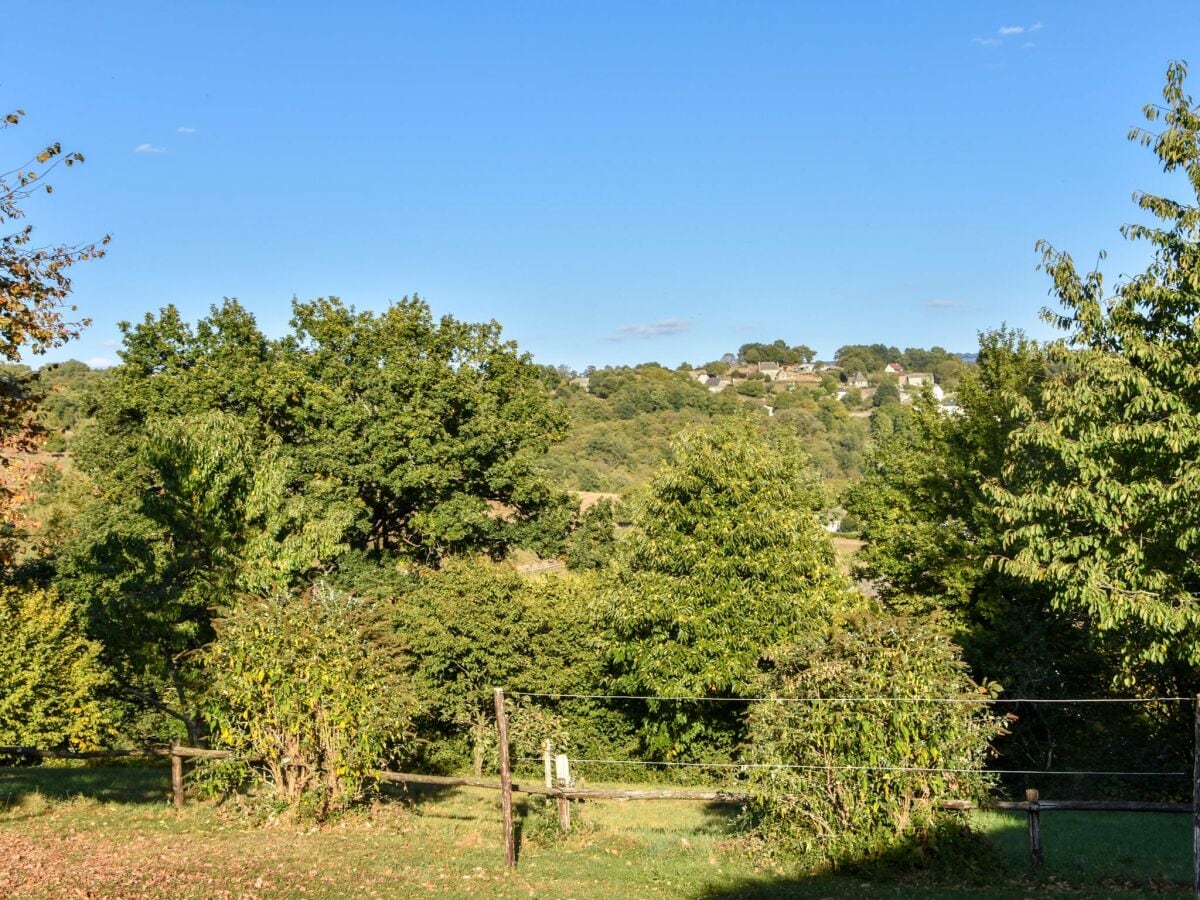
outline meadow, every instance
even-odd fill
[[[1046,866],[1036,875],[1029,868],[1023,816],[994,813],[971,813],[986,851],[961,864],[949,854],[928,868],[902,876],[837,874],[800,878],[755,862],[736,836],[736,808],[701,803],[594,801],[575,808],[573,834],[560,838],[549,810],[536,798],[518,806],[520,859],[515,872],[502,867],[497,793],[475,789],[390,791],[381,801],[322,828],[274,817],[236,802],[190,801],[181,811],[169,806],[169,776],[165,767],[56,766],[0,769],[0,897],[387,897],[448,896],[603,898],[895,897],[988,898],[1040,896],[1050,891],[1080,897],[1188,895],[1190,883],[1190,833],[1188,816],[1100,813],[1055,813],[1042,816]]]

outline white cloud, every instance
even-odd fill
[[[112,360],[104,357],[92,357],[84,361],[91,369],[107,369],[117,364]]]
[[[1006,38],[1037,32],[1043,29],[1044,24],[1039,21],[1027,26],[1021,25],[1007,25],[999,27],[996,32],[997,37],[974,37],[971,42],[976,45],[992,47],[1001,46]],[[1021,47],[1029,47],[1033,44],[1025,43]]]
[[[608,336],[608,340],[619,341],[634,338],[648,338],[680,334],[689,332],[693,324],[689,321],[677,319],[663,319],[649,324],[634,323],[625,325],[618,328]]]
[[[133,152],[141,154],[147,154],[164,153],[166,148],[157,146],[150,143],[142,143],[134,148]]]
[[[182,134],[193,134],[197,133],[197,129],[195,127],[187,126],[179,126],[176,130],[177,133]]]

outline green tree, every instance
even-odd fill
[[[1008,482],[994,484],[992,493],[1006,528],[1009,573],[1047,586],[1059,608],[1083,612],[1098,631],[1118,638],[1131,662],[1127,677],[1136,678],[1134,661],[1200,663],[1200,400],[1195,373],[1200,365],[1200,239],[1200,205],[1140,192],[1136,204],[1160,223],[1124,225],[1126,239],[1148,241],[1154,249],[1153,262],[1106,296],[1100,272],[1079,275],[1070,256],[1042,243],[1043,261],[1064,312],[1046,311],[1043,316],[1069,334],[1048,348],[1054,370],[1037,409],[1026,406],[1030,421],[1014,433]],[[1151,147],[1166,173],[1183,172],[1194,198],[1200,198],[1200,110],[1184,91],[1185,65],[1173,62],[1168,69],[1162,106],[1147,105],[1146,118],[1162,130],[1133,129],[1129,137]]]
[[[354,505],[320,481],[311,484],[297,472],[295,462],[274,442],[259,446],[243,421],[227,413],[211,413],[148,422],[144,441],[130,467],[144,476],[144,491],[131,503],[95,501],[81,519],[86,523],[60,550],[58,565],[61,590],[91,604],[94,630],[101,636],[121,688],[183,721],[193,742],[198,732],[185,659],[211,639],[213,610],[227,608],[242,591],[283,591],[316,573],[348,545],[343,538],[355,517]],[[163,697],[169,685],[170,703]]]
[[[100,660],[100,647],[86,636],[83,611],[75,604],[51,591],[8,585],[0,586],[0,745],[36,747],[42,749],[90,749],[110,745],[117,721],[116,712],[104,696],[110,678]]]
[[[401,550],[424,560],[481,549],[499,555],[516,538],[521,526],[548,509],[562,509],[561,497],[542,478],[535,463],[550,445],[562,438],[566,425],[536,367],[512,342],[502,341],[498,323],[470,324],[446,316],[435,322],[427,305],[416,296],[394,303],[381,313],[358,312],[335,299],[294,304],[294,334],[283,347],[289,369],[298,372],[305,392],[291,420],[304,469],[322,477],[333,477],[353,490],[364,508],[358,545],[381,551]],[[496,505],[508,508],[507,515],[497,515]]]
[[[763,436],[747,421],[737,420],[681,435],[672,447],[672,457],[660,470],[635,508],[632,527],[621,543],[611,580],[610,603],[620,688],[628,693],[658,696],[746,696],[773,649],[810,628],[814,619],[847,602],[847,583],[839,571],[832,546],[817,517],[824,504],[819,481],[794,437],[779,431]],[[737,704],[720,704],[722,711],[690,704],[651,704],[648,708],[642,733],[649,752],[668,758],[726,753],[737,740],[741,729]]]
[[[862,480],[849,490],[845,506],[861,523],[863,537],[869,542],[857,559],[859,576],[876,582],[885,600],[894,609],[929,611],[935,609],[965,613],[977,597],[976,592],[992,570],[988,560],[1001,550],[1001,527],[990,500],[984,496],[984,484],[1001,476],[1011,432],[1022,420],[1014,415],[1015,406],[1036,401],[1045,380],[1046,362],[1040,349],[1019,331],[1002,328],[981,334],[977,365],[965,376],[960,392],[961,415],[945,416],[929,398],[918,398],[910,410],[887,431],[877,431]]]
[[[902,401],[899,388],[895,380],[889,378],[880,382],[876,389],[872,401],[874,407],[881,407],[885,405],[898,404]]]

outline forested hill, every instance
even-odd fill
[[[773,384],[759,377],[740,380],[715,393],[686,371],[672,371],[653,363],[633,367],[609,368],[592,371],[586,388],[559,374],[554,396],[570,415],[570,427],[565,440],[550,449],[543,463],[556,482],[570,489],[624,493],[646,482],[665,457],[670,441],[685,427],[739,415],[752,415],[768,429],[787,429],[803,437],[803,445],[826,478],[840,480],[857,476],[868,433],[866,415],[855,415],[856,405],[837,399],[838,378],[815,379],[805,384]]]
[[[891,363],[911,372],[929,372],[949,391],[956,387],[969,354],[951,354],[937,347],[900,349],[881,344],[852,344],[839,349],[832,364],[812,363],[813,352],[803,345],[790,347],[782,340],[748,345],[695,369],[685,363],[673,370],[652,362],[630,367],[589,368],[583,377],[564,368],[545,368],[556,402],[570,423],[562,441],[550,447],[539,465],[554,483],[567,490],[626,493],[645,483],[666,455],[669,442],[683,429],[736,415],[751,415],[767,429],[785,429],[797,435],[822,475],[836,487],[859,478],[873,419],[877,427],[890,432],[901,393],[886,386],[876,397],[876,388],[904,381],[884,370]],[[97,400],[97,390],[117,369],[95,369],[76,359],[32,369],[26,366],[7,366],[8,377],[29,379],[43,395],[37,418],[47,434],[43,448],[51,452],[67,451],[71,438],[91,419]],[[794,378],[774,379],[759,370],[759,364],[777,360],[785,366],[801,366],[807,370]],[[850,383],[860,373],[870,383],[864,390]],[[712,377],[721,383],[716,390],[704,383]],[[873,418],[876,407],[890,407]]]

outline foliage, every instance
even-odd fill
[[[61,164],[70,167],[83,162],[83,154],[63,151],[59,143],[48,146],[33,157],[0,177],[0,226],[17,229],[0,235],[0,355],[12,362],[19,360],[21,349],[28,345],[36,354],[59,345],[77,334],[79,328],[87,323],[65,321],[63,307],[72,290],[68,270],[76,263],[104,255],[107,236],[98,244],[32,247],[33,229],[32,225],[14,226],[26,215],[20,204],[36,191],[51,193],[52,189],[45,177]],[[6,115],[0,130],[17,125],[25,112],[18,111]]]
[[[85,161],[81,153],[64,151],[56,142],[16,167],[0,173],[0,359],[16,364],[26,348],[39,355],[74,338],[88,321],[68,321],[66,307],[72,285],[69,271],[76,263],[103,256],[109,239],[106,235],[99,243],[70,245],[35,245],[33,225],[17,224],[27,216],[23,205],[35,192],[52,193],[52,186],[46,179],[59,165],[70,167]],[[9,365],[0,374],[0,466],[23,466],[20,454],[36,449],[40,431],[33,414],[41,396],[34,377],[27,368]],[[21,517],[11,508],[23,501],[23,479],[10,477],[0,484],[0,518],[5,522],[5,533],[0,540],[0,566],[10,568],[17,552],[12,542],[21,534]],[[0,131],[17,125],[25,112],[19,110],[5,116]]]
[[[226,301],[192,329],[172,306],[136,325],[124,324],[123,364],[107,379],[97,398],[97,429],[77,450],[82,466],[118,495],[139,494],[146,477],[136,464],[140,443],[150,420],[219,411],[243,421],[248,438],[259,448],[277,440],[286,447],[309,490],[320,480],[325,494],[356,505],[355,525],[349,536],[351,547],[405,553],[428,562],[445,553],[484,549],[497,555],[518,539],[546,542],[549,537],[529,524],[545,511],[565,528],[564,501],[535,471],[534,460],[561,436],[564,422],[550,401],[540,370],[501,337],[497,323],[467,324],[448,316],[435,322],[427,305],[417,297],[400,300],[381,313],[359,312],[334,298],[294,303],[293,333],[280,341],[269,341],[237,301]]]
[[[0,746],[30,746],[42,749],[91,749],[110,745],[116,722],[115,712],[103,695],[110,679],[100,661],[100,647],[86,636],[82,612],[76,605],[52,592],[32,587],[7,585],[0,587]]]
[[[578,527],[574,529],[569,540],[566,561],[568,568],[574,570],[603,569],[609,564],[615,551],[616,541],[614,504],[610,498],[601,498],[582,514]]]
[[[435,322],[427,305],[415,296],[390,305],[382,314],[360,313],[334,299],[294,304],[294,336],[285,343],[285,353],[306,391],[293,420],[306,471],[350,485],[363,506],[360,545],[382,550],[401,549],[427,562],[447,553],[467,553],[481,549],[500,556],[523,525],[549,508],[562,511],[562,500],[537,473],[534,460],[563,435],[565,423],[550,399],[540,371],[512,342],[502,341],[498,323],[470,324],[445,316]],[[510,508],[505,517],[495,515],[494,503]]]
[[[1161,221],[1159,225],[1126,225],[1121,232],[1127,239],[1149,241],[1155,253],[1146,270],[1125,280],[1106,298],[1100,272],[1079,275],[1070,256],[1042,243],[1043,263],[1064,313],[1045,312],[1043,317],[1069,333],[1047,348],[1055,374],[1047,381],[1039,409],[1024,407],[1030,421],[1015,432],[1007,482],[992,485],[1010,555],[1005,571],[1047,586],[1060,608],[1085,614],[1097,630],[1120,641],[1130,662],[1127,680],[1135,679],[1134,661],[1200,663],[1200,393],[1195,372],[1200,364],[1200,205],[1143,193],[1136,195],[1137,206]],[[1185,66],[1175,62],[1168,68],[1163,106],[1146,106],[1147,120],[1164,124],[1160,133],[1135,128],[1129,137],[1153,148],[1165,172],[1185,173],[1193,196],[1200,199],[1200,110],[1184,91]]]
[[[1010,433],[1019,423],[1011,408],[1038,395],[1046,372],[1041,350],[1020,332],[1003,328],[981,334],[978,363],[965,377],[958,393],[962,415],[946,416],[927,398],[919,398],[890,431],[878,433],[868,457],[864,477],[847,492],[846,506],[859,522],[862,535],[869,543],[858,558],[858,576],[876,582],[885,601],[894,609],[965,611],[989,570],[989,558],[1000,549],[1000,527],[991,504],[983,494],[984,483],[1000,476]]]
[[[745,696],[772,650],[810,628],[813,619],[844,603],[847,590],[830,543],[816,516],[823,504],[819,485],[795,439],[777,431],[763,436],[750,423],[742,421],[685,433],[674,443],[672,459],[662,467],[635,508],[632,528],[621,544],[611,583],[609,604],[622,692],[661,696]],[[739,733],[734,704],[732,718],[715,718],[689,704],[649,707],[643,729],[648,751],[670,759],[715,750],[726,752]]]
[[[413,683],[429,715],[422,732],[435,741],[448,741],[465,734],[476,773],[495,760],[494,688],[518,691],[597,693],[605,676],[606,652],[605,636],[590,598],[595,586],[586,578],[526,580],[510,565],[464,560],[422,573],[416,585],[396,604],[395,625],[413,656]],[[523,705],[524,728],[514,732],[527,738],[526,752],[538,752],[545,737],[555,737],[558,745],[582,747],[613,746],[627,730],[618,717],[590,705],[576,706],[561,715],[534,704]]]
[[[551,404],[541,371],[499,337],[499,326],[433,319],[428,307],[416,297],[393,305],[381,314],[359,313],[333,299],[295,304],[294,334],[269,341],[243,306],[229,299],[192,327],[171,306],[135,325],[125,323],[122,362],[97,386],[94,422],[72,441],[72,454],[96,488],[54,561],[61,590],[88,603],[123,690],[184,720],[195,733],[189,698],[190,654],[211,639],[211,610],[243,591],[283,591],[330,570],[347,551],[436,562],[446,553],[482,550],[498,555],[515,542],[549,555],[563,552],[574,505],[534,469],[534,460],[560,434],[561,416]]]
[[[757,796],[750,809],[762,850],[808,869],[855,868],[882,862],[918,861],[946,837],[947,814],[936,810],[936,800],[980,798],[990,779],[964,770],[979,770],[987,761],[990,740],[1001,732],[1001,720],[982,703],[892,702],[874,699],[791,703],[764,701],[753,703],[748,721],[752,762],[796,767],[750,769]],[[811,629],[774,655],[774,668],[761,679],[761,694],[772,697],[885,698],[932,697],[982,701],[988,694],[972,683],[948,633],[934,618],[894,618],[868,610],[857,610]]]
[[[746,363],[773,362],[780,364],[812,363],[816,352],[804,344],[789,346],[783,339],[779,339],[770,344],[760,343],[750,343],[742,345],[737,352],[738,359]]]
[[[361,798],[373,771],[409,751],[409,727],[417,708],[415,698],[402,674],[406,664],[379,607],[319,584],[304,593],[244,597],[216,623],[218,639],[203,651],[208,685],[202,704],[215,743],[245,760],[262,759],[256,768],[279,801],[320,820]]]
[[[156,705],[185,722],[193,739],[197,736],[184,661],[212,638],[212,615],[244,591],[283,591],[313,575],[346,546],[343,536],[354,519],[354,507],[325,481],[303,479],[292,459],[273,441],[258,445],[245,421],[225,413],[213,412],[169,419],[152,418],[145,424],[145,437],[129,467],[142,478],[143,491],[120,502],[98,498],[84,509],[79,530],[59,549],[58,580],[64,591],[91,604],[95,633],[104,639],[106,655],[126,693]],[[172,698],[168,703],[162,690],[169,685]]]
[[[899,388],[895,380],[887,379],[881,382],[877,387],[873,396],[872,401],[873,406],[880,407],[889,404],[897,404],[901,402],[901,396]]]
[[[856,476],[866,437],[865,423],[847,415],[846,407],[821,388],[803,386],[789,392],[783,384],[769,388],[763,380],[737,382],[737,386],[714,394],[682,372],[669,372],[656,366],[594,370],[592,394],[573,388],[556,391],[556,399],[570,417],[570,428],[563,443],[552,447],[540,465],[549,478],[567,489],[628,494],[648,483],[656,468],[668,457],[670,443],[682,430],[747,414],[747,405],[755,414],[762,415],[767,426],[792,431],[802,438],[804,450],[827,478],[838,479]],[[767,420],[761,409],[762,396],[776,411],[776,416]],[[748,391],[756,396],[744,400],[739,391]]]
[[[1010,435],[1024,423],[1025,410],[1036,409],[1049,369],[1043,349],[1019,331],[1003,328],[981,333],[977,364],[964,375],[958,394],[961,414],[946,416],[927,398],[919,399],[884,431],[878,428],[862,481],[850,488],[844,501],[867,544],[856,557],[856,575],[873,583],[888,610],[911,613],[938,611],[954,630],[965,657],[978,677],[1001,680],[1012,696],[1061,697],[1111,694],[1120,659],[1114,641],[1087,629],[1079,613],[1053,608],[1046,585],[1033,584],[997,569],[993,560],[1003,552],[1004,527],[986,490],[1024,475],[1018,460],[1011,460]],[[1150,768],[1162,764],[1144,757],[1144,747],[1164,748],[1169,718],[1134,707],[1100,707],[1087,717],[1065,706],[1017,707],[1018,719],[997,746],[1011,768]],[[1170,670],[1142,668],[1139,675],[1148,690],[1176,695],[1189,689]]]

